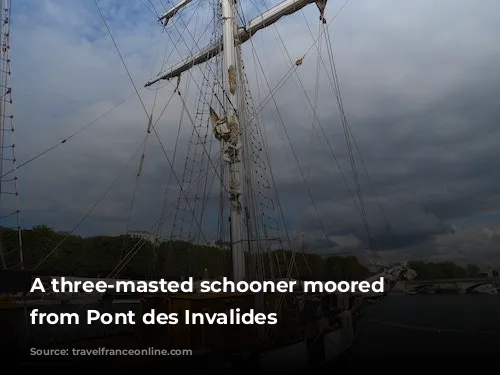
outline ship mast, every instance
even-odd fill
[[[227,121],[227,125],[230,137],[224,146],[224,157],[229,167],[229,197],[231,204],[230,227],[233,272],[232,277],[234,281],[241,281],[245,279],[245,257],[242,239],[242,215],[241,192],[241,163],[240,150],[242,146],[240,139],[239,130],[238,105],[241,104],[239,100],[241,77],[241,67],[237,65],[237,34],[236,11],[236,0],[222,0],[223,37],[224,69],[226,73],[225,85],[228,96]],[[240,112],[244,113],[244,108],[240,108]]]
[[[211,114],[215,136],[219,141],[223,142],[223,157],[229,168],[229,199],[231,203],[230,225],[232,260],[232,277],[234,281],[240,281],[245,279],[245,256],[244,249],[241,193],[242,171],[242,159],[246,150],[241,141],[240,134],[245,132],[245,125],[246,101],[242,100],[243,90],[242,67],[243,61],[239,50],[241,45],[248,40],[258,31],[270,26],[279,20],[283,16],[292,14],[309,4],[316,3],[322,16],[327,0],[286,0],[275,6],[249,22],[245,26],[238,27],[236,16],[237,5],[235,0],[220,0],[222,10],[223,34],[222,39],[211,44],[197,53],[148,81],[144,86],[148,87],[161,80],[167,80],[177,77],[194,66],[205,62],[222,52],[225,76],[224,86],[226,93],[226,114],[221,120],[211,108]],[[185,6],[192,0],[182,0],[159,18],[164,25]]]
[[[11,0],[0,0],[0,111],[0,175],[4,176],[0,178],[0,218],[7,223],[1,227],[8,227],[10,223],[16,225],[17,234],[18,260],[7,259],[6,254],[9,249],[4,247],[2,239],[0,237],[0,266],[4,268],[18,267],[24,270],[24,261],[20,215],[19,193],[15,145],[15,136],[12,109],[11,61],[10,56],[10,24],[11,4]],[[6,177],[3,172],[3,168],[10,165],[14,173],[12,177]],[[14,265],[8,265],[13,261]]]

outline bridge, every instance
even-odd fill
[[[427,287],[431,287],[435,290],[438,289],[454,291],[464,293],[472,289],[482,285],[491,284],[496,286],[500,286],[500,277],[481,277],[473,278],[468,278],[436,279],[430,280],[417,280],[401,281],[396,284],[396,288],[402,291],[407,292],[411,290],[416,290]]]

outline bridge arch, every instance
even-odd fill
[[[472,293],[473,290],[478,287],[483,285],[487,285],[491,283],[486,281],[484,282],[476,283],[466,288],[465,291],[467,293]]]

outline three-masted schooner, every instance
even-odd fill
[[[230,309],[238,308],[242,311],[277,312],[278,325],[235,325],[231,326],[209,325],[138,325],[134,335],[119,335],[100,339],[75,341],[71,345],[87,348],[109,346],[144,348],[191,349],[200,362],[214,367],[230,363],[251,363],[256,370],[296,370],[318,365],[331,360],[350,347],[354,339],[355,322],[362,316],[362,309],[368,299],[379,299],[381,295],[333,293],[304,294],[300,288],[292,293],[245,293],[215,294],[197,293],[143,296],[140,307],[144,313],[154,309],[158,312],[174,312],[225,313]],[[229,201],[229,240],[232,264],[231,279],[235,281],[267,279],[264,251],[269,250],[269,236],[263,235],[258,202],[259,188],[255,174],[255,147],[252,143],[251,126],[256,117],[249,106],[247,78],[245,74],[241,46],[257,32],[273,24],[283,17],[292,14],[313,3],[318,7],[320,23],[327,23],[324,14],[327,0],[285,0],[243,25],[237,23],[237,7],[241,5],[235,0],[219,0],[222,35],[205,48],[147,82],[146,88],[164,80],[180,79],[181,75],[192,67],[222,56],[220,63],[222,75],[220,95],[216,103],[204,103],[215,139],[220,142],[220,152],[223,165],[219,178]],[[414,273],[403,266],[396,266],[382,272],[388,292],[399,279],[412,277]],[[167,26],[192,0],[182,0],[158,19]],[[290,278],[294,260],[293,256],[283,278]],[[120,358],[115,364],[131,364],[128,360]],[[186,103],[180,92],[176,89],[184,106]],[[68,345],[64,343],[54,343],[55,347]],[[295,66],[302,64],[299,58]],[[186,193],[181,186],[181,195]]]

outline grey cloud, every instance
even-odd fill
[[[388,2],[350,2],[330,29],[346,112],[390,227],[384,221],[374,195],[357,159],[369,222],[382,255],[387,260],[417,258],[488,262],[497,260],[493,248],[498,245],[498,235],[488,237],[481,228],[450,230],[450,221],[487,212],[500,212],[499,160],[500,78],[497,67],[500,62],[498,14],[500,6],[497,1]],[[84,3],[46,2],[39,6],[38,23],[32,25],[29,8],[18,8],[12,36],[15,103],[20,161],[48,147],[134,92],[93,7]],[[64,145],[20,170],[23,217],[26,225],[44,222],[64,231],[72,228],[98,199],[145,137],[146,117],[135,97]],[[334,251],[368,256],[366,233],[321,132],[312,133],[312,112],[295,75],[276,93],[277,104],[331,243],[335,244]],[[309,251],[330,252],[282,127],[272,101],[263,108],[262,118],[281,202],[293,232],[304,232]],[[172,42],[162,36],[159,28],[145,8],[110,2],[107,16],[138,87],[160,68],[156,55],[172,49]],[[146,230],[158,218],[170,170],[162,150],[153,134],[148,142],[144,170],[138,186],[131,226]],[[114,187],[78,231],[83,234],[124,232],[139,164],[137,157]],[[252,48],[256,49],[272,88],[291,66],[274,28],[258,33],[244,48],[249,79],[256,104],[269,92],[258,66],[253,66]],[[352,187],[352,174],[336,105],[325,71],[321,70],[318,109],[321,124]],[[281,20],[277,28],[293,62],[313,43],[305,22],[306,18],[315,37],[318,10],[312,5],[303,13]],[[181,106],[176,97],[156,129],[172,160]],[[316,56],[313,48],[297,71],[312,101],[315,82]],[[176,175],[181,178],[192,125],[184,118],[175,165]],[[168,99],[174,83],[158,91],[155,118]],[[216,216],[218,189],[212,185],[207,215]],[[170,180],[169,205],[175,206],[180,188],[175,178]],[[156,90],[142,90],[144,103],[151,109]],[[204,216],[208,236],[215,236],[217,222]],[[342,4],[334,2],[327,7],[330,18]],[[139,16],[126,27],[126,16],[130,11]],[[192,86],[187,101],[194,106],[197,100]],[[167,236],[172,226],[173,214],[165,223]],[[180,55],[175,51],[167,63],[176,63]],[[198,69],[193,76],[201,83]],[[182,54],[187,50],[178,42]],[[200,47],[210,36],[200,41]]]

